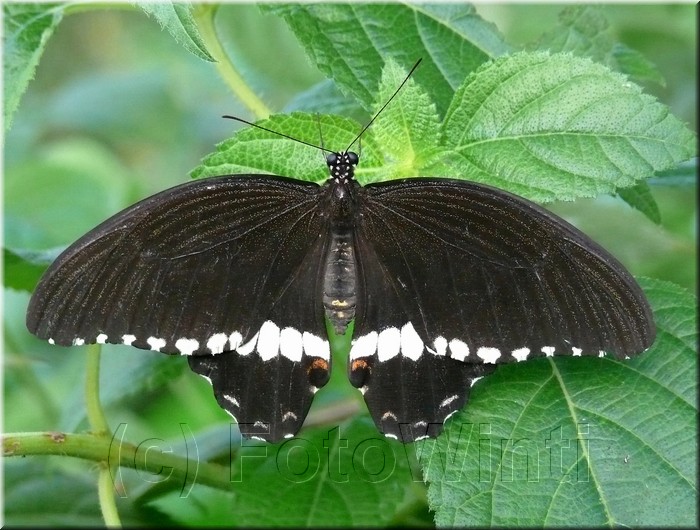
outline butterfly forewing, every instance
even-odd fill
[[[369,408],[378,426],[394,435],[397,423],[414,430],[407,438],[413,440],[423,424],[441,424],[468,390],[470,381],[484,374],[483,366],[549,355],[599,355],[602,350],[621,358],[641,352],[653,342],[654,328],[648,303],[633,278],[609,253],[559,218],[529,202],[501,190],[462,181],[434,179],[411,179],[367,186],[358,190],[359,213],[355,236],[358,259],[358,300],[353,346],[350,356],[350,380],[363,390]],[[392,388],[390,381],[401,379],[401,388]]]
[[[317,185],[280,177],[243,175],[195,181],[160,193],[114,216],[69,247],[47,270],[30,303],[27,318],[28,329],[40,337],[62,345],[102,342],[123,343],[141,348],[202,357],[190,362],[193,369],[211,379],[219,403],[231,413],[256,427],[252,430],[263,439],[278,439],[298,431],[316,388],[326,383],[330,360],[322,309],[316,302],[321,287],[317,281],[329,225],[317,209],[321,188]]]

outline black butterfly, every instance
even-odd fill
[[[418,178],[361,186],[353,179],[359,155],[351,151],[328,154],[329,180],[323,185],[272,175],[233,175],[191,182],[154,195],[112,217],[71,245],[45,272],[28,306],[27,325],[30,332],[55,344],[117,343],[189,357],[190,368],[211,381],[219,405],[238,420],[242,434],[270,441],[291,437],[300,429],[315,392],[329,380],[331,359],[324,318],[341,334],[355,321],[348,368],[351,383],[361,391],[377,426],[386,435],[406,442],[439,434],[446,419],[466,403],[470,385],[501,363],[555,355],[600,355],[604,350],[622,358],[641,352],[653,343],[655,330],[649,305],[637,283],[618,261],[589,238],[558,217],[528,201],[501,190],[461,180]],[[391,97],[357,137],[356,141],[407,81],[420,59]]]
[[[417,178],[360,186],[352,177],[359,156],[350,151],[327,156],[330,178],[322,185],[271,175],[233,175],[190,182],[149,197],[109,219],[74,243],[47,269],[30,302],[26,323],[31,332],[56,344],[116,343],[188,356],[191,369],[211,380],[219,404],[239,420],[243,433],[271,441],[293,436],[300,428],[316,391],[328,381],[331,359],[323,318],[327,317],[340,334],[354,318],[354,337],[348,365],[350,382],[361,391],[380,431],[405,442],[439,434],[444,420],[465,404],[471,383],[503,363],[553,355],[598,355],[603,350],[621,358],[641,352],[654,341],[655,330],[647,301],[636,282],[615,258],[565,221],[530,202],[501,190],[460,180]]]

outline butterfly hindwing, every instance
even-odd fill
[[[489,374],[495,369],[495,365],[464,363],[448,357],[435,358],[426,355],[414,360],[399,354],[387,359],[380,359],[375,355],[352,359],[350,363],[349,377],[352,384],[361,389],[372,417],[379,430],[388,436],[403,442],[409,442],[428,437],[436,437],[442,430],[444,421],[464,406],[467,401],[471,385],[479,378]]]
[[[536,205],[500,190],[468,182],[440,179],[411,179],[366,186],[360,190],[358,223],[355,238],[358,256],[358,300],[353,346],[350,356],[350,378],[354,385],[364,389],[366,402],[379,428],[384,429],[382,418],[395,418],[398,424],[441,424],[450,412],[439,404],[468,391],[468,383],[484,373],[481,367],[548,355],[596,355],[605,350],[620,358],[640,352],[653,342],[654,332],[649,306],[635,281],[611,255],[565,222]],[[410,401],[403,389],[387,389],[389,382],[399,376],[411,382]]]
[[[273,442],[293,436],[300,429],[317,389],[326,383],[330,374],[330,351],[328,341],[322,338],[319,322],[323,324],[323,316],[313,294],[318,290],[318,271],[314,264],[322,263],[317,254],[323,246],[319,243],[307,257],[308,265],[299,268],[276,300],[272,312],[253,338],[254,348],[218,355],[190,356],[188,360],[192,370],[206,377],[212,385],[218,404],[236,418],[242,433]]]
[[[317,242],[307,254],[303,263],[281,288],[268,317],[251,341],[251,346],[234,354],[192,356],[188,359],[191,369],[211,381],[218,404],[235,417],[243,434],[273,442],[292,437],[301,427],[316,391],[327,382],[330,374],[330,350],[323,326],[323,310],[318,302],[319,278],[326,238],[317,238]]]
[[[28,330],[57,344],[121,343],[152,350],[190,355],[192,369],[211,379],[219,403],[240,420],[259,426],[252,430],[266,440],[296,432],[306,414],[314,389],[326,383],[330,359],[322,308],[315,302],[320,296],[318,280],[328,225],[317,209],[320,186],[279,177],[249,175],[200,180],[167,190],[143,201],[114,216],[69,247],[47,270],[31,301],[27,316]]]

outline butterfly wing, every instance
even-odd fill
[[[350,379],[363,390],[365,399],[379,429],[406,441],[438,432],[445,418],[464,404],[470,383],[498,363],[518,361],[546,355],[598,355],[603,350],[621,358],[641,352],[654,341],[655,331],[650,309],[638,284],[614,257],[566,222],[530,202],[503,191],[474,183],[443,179],[412,179],[367,186],[359,191],[360,213],[355,241],[358,258],[358,301],[353,345],[350,358]]]
[[[189,355],[191,368],[211,380],[220,405],[244,423],[252,424],[249,433],[273,441],[298,431],[316,389],[327,382],[330,359],[322,309],[317,302],[327,224],[316,208],[322,188],[314,184],[279,177],[250,175],[204,179],[167,190],[142,201],[111,218],[69,247],[49,268],[35,290],[26,316],[29,331],[56,344],[121,343],[168,353]]]

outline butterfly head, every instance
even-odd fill
[[[347,151],[342,153],[338,152],[331,153],[326,157],[326,161],[329,168],[330,178],[336,181],[345,181],[352,180],[354,176],[354,170],[359,161],[359,157],[355,152]]]

